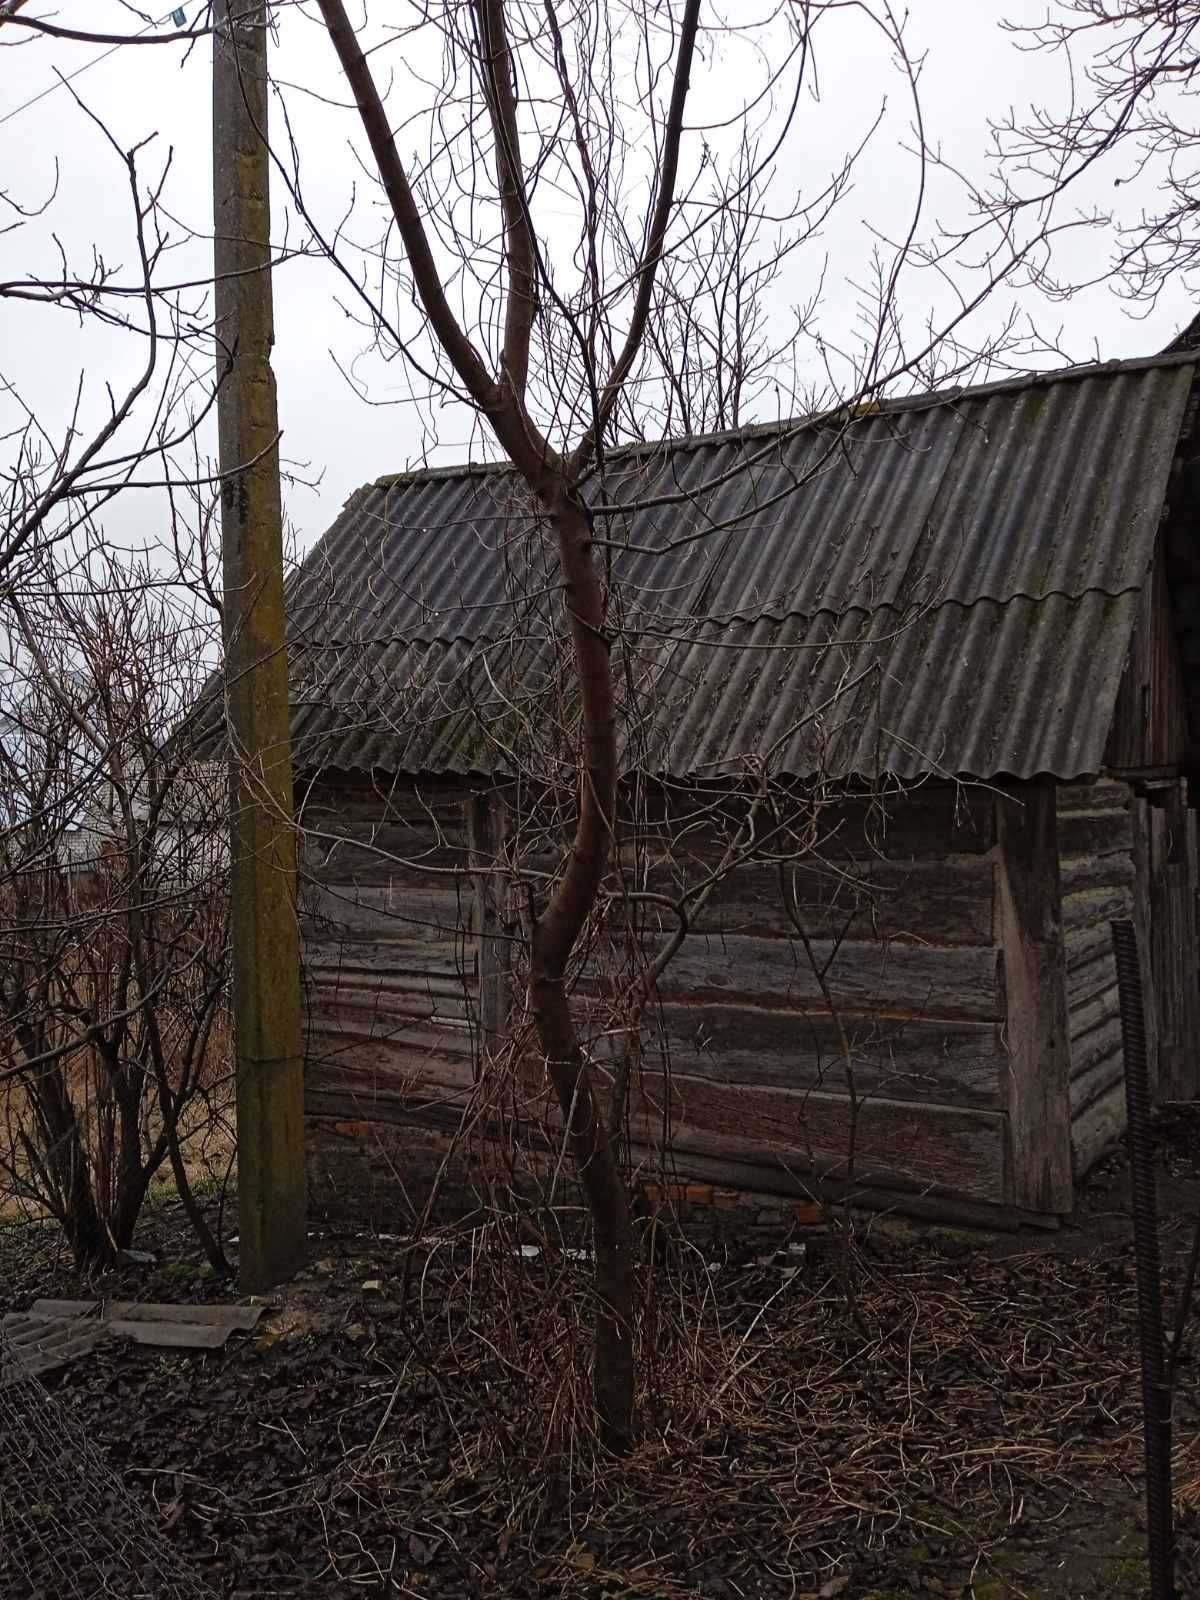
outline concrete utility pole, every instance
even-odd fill
[[[273,339],[267,122],[267,5],[256,0],[216,0],[214,41],[214,260],[224,593],[224,637],[228,727],[231,749],[232,918],[236,1041],[241,1287],[257,1293],[291,1275],[303,1262],[306,1238],[300,973],[283,579],[277,404],[270,355]]]

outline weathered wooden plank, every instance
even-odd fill
[[[1152,1101],[1158,1098],[1160,1039],[1159,1001],[1155,970],[1152,901],[1151,809],[1146,800],[1139,797],[1133,802],[1133,846],[1131,862],[1135,875],[1133,912],[1136,934],[1146,1039],[1147,1061]]]
[[[305,967],[304,972],[311,1009],[329,1003],[336,1004],[369,1005],[373,996],[381,996],[385,1002],[406,1009],[428,1003],[446,1014],[466,1015],[468,1003],[475,986],[465,979],[410,971],[382,972],[348,965],[340,967]]]
[[[847,1098],[826,1094],[743,1090],[673,1074],[669,1088],[646,1074],[631,1097],[632,1131],[651,1142],[665,1125],[672,1149],[708,1153],[740,1161],[761,1160],[774,1150],[776,1159],[810,1162],[827,1174],[864,1183],[902,1180],[913,1185],[938,1184],[972,1195],[1000,1201],[1004,1191],[1004,1116],[866,1098],[855,1109]]]
[[[1064,935],[1069,950],[1074,936],[1084,930],[1101,927],[1107,932],[1110,920],[1130,915],[1133,904],[1133,882],[1129,881],[1063,893],[1063,921]]]
[[[464,874],[461,879],[448,878],[442,884],[408,881],[400,875],[386,883],[308,882],[303,887],[301,901],[301,928],[307,940],[326,943],[366,940],[427,940],[434,943],[463,938],[469,928],[472,893],[469,878]]]
[[[1052,782],[1037,780],[1009,786],[997,801],[998,904],[1007,984],[1007,1035],[1012,1057],[1008,1101],[1013,1202],[1036,1211],[1069,1213],[1073,1207],[1069,1089],[1070,1058],[1065,959],[1062,934],[1056,799]]]
[[[1077,1178],[1082,1178],[1101,1156],[1116,1145],[1124,1133],[1126,1118],[1124,1080],[1123,1076],[1096,1098],[1073,1119],[1071,1129],[1074,1167]]]
[[[1117,1048],[1106,1055],[1095,1057],[1087,1067],[1071,1078],[1071,1096],[1072,1118],[1076,1119],[1085,1112],[1098,1097],[1107,1093],[1114,1084],[1124,1084],[1124,1061],[1123,1052],[1118,1042]]]
[[[331,1034],[313,1030],[307,1060],[306,1085],[337,1078],[376,1082],[382,1086],[402,1087],[414,1081],[461,1083],[472,1081],[462,1076],[462,1062],[471,1060],[473,1048],[469,1030],[411,1025],[380,1033],[355,1033],[340,1027]]]
[[[1100,925],[1077,933],[1066,944],[1068,1006],[1073,1013],[1103,992],[1116,986],[1115,958],[1112,949],[1111,932],[1107,924]]]
[[[1188,735],[1186,696],[1179,645],[1174,633],[1171,601],[1167,586],[1166,563],[1159,552],[1151,566],[1139,598],[1138,609],[1113,710],[1104,760],[1109,769],[1140,771],[1176,767],[1187,759]]]
[[[663,997],[721,998],[736,995],[785,1006],[812,1005],[825,1009],[825,999],[812,963],[825,973],[836,1004],[856,1009],[899,1009],[912,1014],[995,1021],[999,1014],[996,950],[990,946],[935,947],[853,940],[812,940],[812,961],[799,940],[754,938],[742,935],[690,935],[658,983]],[[304,948],[305,971],[323,988],[340,980],[361,987],[372,975],[398,985],[401,974],[419,983],[465,981],[471,957],[459,944],[404,941],[337,944],[309,939]],[[585,976],[586,984],[606,982],[605,959],[598,953]],[[658,941],[646,939],[647,952],[652,956]],[[615,970],[624,971],[623,957]]]
[[[813,965],[824,971],[836,1005],[854,1009],[900,1009],[910,1014],[995,1021],[1000,1015],[997,954],[993,946],[929,947],[850,940],[812,940],[812,960],[799,940],[771,940],[741,936],[690,935],[661,978],[657,989],[664,998],[742,997],[786,1006],[811,1005],[825,1010],[825,999]],[[652,953],[656,941],[646,941]]]
[[[965,783],[928,783],[893,793],[817,799],[800,784],[791,796],[777,790],[771,828],[776,840],[786,840],[789,850],[813,842],[826,855],[875,853],[895,860],[925,854],[943,855],[950,849],[985,851],[991,847],[993,822],[987,786]],[[732,795],[725,783],[714,787],[639,784],[636,805],[631,805],[632,791],[624,786],[617,806],[620,836],[653,843],[699,833],[728,840],[735,838],[754,791],[748,782],[744,796]]]
[[[1099,778],[1086,783],[1058,785],[1057,794],[1057,806],[1060,818],[1072,812],[1086,812],[1090,813],[1123,809],[1130,804],[1132,791],[1127,783],[1118,779]]]
[[[644,1078],[631,1096],[628,1130],[633,1141],[666,1161],[701,1156],[764,1170],[782,1167],[864,1185],[884,1182],[909,1191],[947,1189],[994,1202],[1003,1199],[1004,1116],[866,1099],[855,1113],[845,1098],[826,1095],[797,1095],[739,1090],[695,1080],[673,1078],[669,1090]],[[454,1129],[469,1101],[468,1091],[447,1091],[424,1098],[368,1100],[340,1087],[316,1089],[311,1097],[308,1114],[334,1121],[362,1118],[368,1105],[371,1120],[400,1127],[421,1124]],[[538,1137],[556,1148],[559,1123],[551,1097],[545,1096],[529,1108],[523,1138]],[[849,1161],[851,1126],[856,1122],[853,1163]]]
[[[463,1031],[469,1031],[470,1023],[467,1006],[462,996],[437,995],[427,991],[390,991],[374,988],[346,986],[326,989],[309,989],[307,995],[306,1023],[310,1034],[343,1032],[362,1035],[383,1036],[397,1029],[422,1024]]]
[[[1059,835],[1061,854],[1064,860],[1077,857],[1089,857],[1131,852],[1132,846],[1132,822],[1129,808],[1118,811],[1108,810],[1069,812],[1062,816],[1059,822]]]
[[[926,944],[989,944],[992,938],[992,866],[986,856],[971,855],[939,861],[895,862],[868,857],[860,861],[824,862],[809,858],[784,868],[802,925],[810,937],[896,940]],[[714,884],[690,924],[696,932],[788,937],[797,931],[785,905],[779,864],[753,861],[740,866]],[[702,884],[717,864],[718,852],[635,860],[629,851],[625,880],[674,898]],[[661,912],[661,927],[674,926],[666,912]],[[644,915],[653,927],[653,908]]]
[[[1195,822],[1187,807],[1183,783],[1175,782],[1166,792],[1164,805],[1150,812],[1150,899],[1152,972],[1156,995],[1159,1036],[1159,1096],[1172,1099],[1192,1099],[1200,1090],[1200,942],[1197,935]]]
[[[369,825],[381,817],[416,828],[439,827],[446,831],[464,831],[466,822],[461,808],[471,785],[459,778],[415,780],[401,776],[374,781],[361,774],[326,775],[305,785],[299,800],[301,823],[308,817],[341,819],[348,826]]]
[[[1134,863],[1130,853],[1121,851],[1108,855],[1069,858],[1061,860],[1060,877],[1063,895],[1070,895],[1103,888],[1123,886],[1131,892],[1135,881]]]
[[[1115,996],[1105,996],[1081,1013],[1081,1019],[1086,1019],[1086,1025],[1072,1031],[1071,1054],[1071,1076],[1073,1085],[1077,1077],[1089,1071],[1101,1061],[1114,1057],[1120,1058],[1122,1051],[1121,1025]]]
[[[855,1209],[888,1212],[944,1224],[1014,1231],[1024,1223],[1036,1226],[1057,1226],[1057,1218],[1021,1211],[1007,1204],[966,1198],[935,1183],[915,1185],[898,1178],[894,1188],[881,1181],[846,1183],[832,1174],[816,1171],[802,1162],[755,1161],[742,1162],[692,1151],[673,1151],[665,1164],[658,1152],[639,1145],[632,1154],[646,1178],[660,1179],[665,1173],[673,1181],[697,1182],[769,1198],[811,1201],[820,1198],[840,1205],[848,1195]]]
[[[421,877],[441,876],[448,885],[467,875],[470,858],[465,843],[446,843],[416,835],[410,830],[381,825],[370,833],[336,839],[310,837],[305,845],[300,867],[304,877],[322,881],[353,881],[363,884],[386,884],[403,880],[411,873]]]
[[[1070,1034],[1073,1052],[1077,1043],[1085,1040],[1090,1033],[1105,1026],[1120,1014],[1116,988],[1110,988],[1099,992],[1070,1013]]]
[[[106,1320],[171,1322],[193,1324],[205,1324],[243,1331],[254,1330],[266,1308],[262,1305],[228,1305],[224,1304],[190,1305],[144,1302],[81,1300],[39,1298],[30,1308],[30,1315],[44,1317],[95,1317]]]
[[[846,1085],[846,1067],[837,1019],[824,1012],[797,1013],[766,1007],[664,1003],[648,1012],[643,1032],[643,1058],[657,1064],[665,1058],[671,1070],[743,1086],[839,1090]],[[995,1024],[951,1023],[846,1014],[840,1019],[850,1051],[851,1072],[860,1091],[896,1099],[999,1109],[1008,1060]],[[616,1032],[593,1042],[592,1051],[603,1058],[623,1053],[626,1041]]]
[[[304,942],[302,955],[306,971],[320,976],[321,981],[330,981],[338,973],[375,976],[380,978],[449,979],[465,980],[468,974],[474,977],[474,961],[464,940],[434,942],[405,940],[339,942],[311,939]]]

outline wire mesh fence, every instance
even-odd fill
[[[130,1490],[62,1400],[23,1367],[5,1333],[0,1328],[0,1365],[7,1379],[0,1388],[0,1590],[7,1600],[94,1600],[110,1596],[126,1600],[214,1600],[215,1592],[170,1548],[160,1517]]]

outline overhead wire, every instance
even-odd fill
[[[107,59],[122,47],[122,40],[98,54],[71,73],[62,75],[36,94],[0,116],[0,127],[38,103],[57,90],[66,86]],[[172,7],[160,19],[148,23],[129,38],[139,38],[173,18],[182,7]],[[0,22],[4,21],[4,13],[0,10]]]

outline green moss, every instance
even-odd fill
[[[1102,1593],[1117,1596],[1142,1594],[1148,1583],[1148,1564],[1145,1556],[1131,1554],[1114,1558],[1106,1564],[1102,1574]]]
[[[932,1553],[928,1544],[920,1543],[900,1553],[897,1558],[900,1564],[906,1567],[919,1567],[928,1565],[932,1560]]]
[[[195,1264],[182,1262],[164,1264],[158,1270],[158,1275],[170,1282],[189,1282],[197,1276],[197,1268]]]

